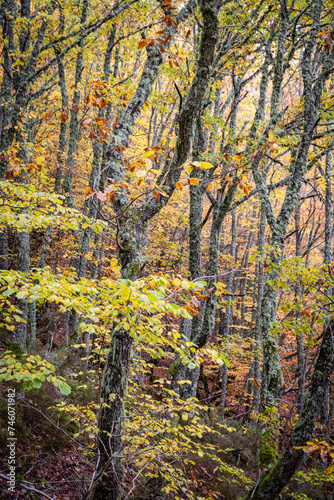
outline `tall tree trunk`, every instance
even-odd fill
[[[16,299],[15,306],[21,310],[20,318],[23,320],[15,323],[15,329],[13,332],[13,344],[19,345],[22,349],[26,350],[27,332],[28,308],[28,299]],[[30,249],[30,238],[28,233],[22,233],[18,233],[15,237],[15,246],[17,254],[17,270],[18,270],[26,274],[28,274],[30,270],[30,259],[29,255]]]
[[[332,244],[333,234],[332,211],[332,185],[331,187],[332,179],[332,151],[329,151],[326,156],[326,160],[325,165],[326,165],[325,176],[326,187],[325,204],[325,237],[324,260],[324,265],[330,266],[332,262]],[[330,388],[328,387],[321,410],[321,420],[325,425],[328,420],[329,414],[329,402]],[[325,327],[330,319],[329,318],[327,317],[325,321]]]
[[[331,320],[324,331],[323,338],[312,376],[305,398],[304,406],[292,433],[291,439],[282,456],[272,470],[265,475],[260,481],[257,487],[251,489],[243,500],[274,500],[278,498],[280,493],[288,483],[294,474],[298,469],[304,457],[304,452],[300,447],[306,446],[307,442],[311,440],[320,411],[324,401],[327,389],[330,383],[330,377],[334,370],[334,321]]]
[[[235,266],[236,250],[237,232],[236,215],[236,211],[234,208],[232,211],[231,240],[231,253],[230,251],[231,259],[231,268],[228,275],[227,282],[227,290],[231,293],[228,297],[228,304],[226,307],[225,315],[223,321],[222,331],[223,335],[223,339],[226,339],[228,335],[232,317],[233,309],[233,296],[234,272],[233,267]],[[226,396],[228,369],[225,362],[222,367],[222,371],[221,392],[219,412],[220,414],[220,421],[223,422],[225,412]]]
[[[255,342],[254,351],[254,381],[253,404],[253,409],[258,413],[260,402],[260,387],[261,365],[261,327],[262,307],[262,303],[265,277],[264,273],[263,254],[265,246],[265,237],[266,221],[265,212],[261,205],[260,216],[260,220],[258,236],[258,251],[261,258],[258,263],[258,274],[257,301],[256,310],[255,327],[254,338]]]
[[[301,328],[297,328],[301,318],[299,309],[296,312],[296,340],[297,346],[298,372],[298,392],[297,405],[298,413],[299,415],[303,407],[305,392],[305,377],[304,360],[304,356],[303,333]],[[296,243],[296,250],[295,254],[298,259],[302,259],[302,236],[300,224],[300,210],[301,204],[299,199],[296,205],[295,212],[295,221]],[[302,286],[299,278],[295,288],[296,301],[299,302],[302,294]]]
[[[79,135],[79,123],[78,116],[81,93],[79,89],[79,83],[80,85],[83,69],[83,57],[84,39],[82,39],[80,43],[76,61],[75,82],[75,86],[70,117],[68,146],[67,157],[67,168],[62,185],[66,196],[67,205],[73,209],[75,206],[73,192],[73,186],[74,168],[75,160],[74,156],[76,152]],[[87,19],[89,7],[89,0],[83,0],[80,23],[84,24]]]
[[[86,497],[96,500],[118,500],[120,496],[122,476],[122,460],[120,455],[122,447],[122,425],[124,421],[124,409],[123,405],[128,377],[132,340],[127,331],[120,329],[112,335],[111,346],[104,372],[103,385],[103,398],[108,403],[108,407],[102,405],[100,413],[100,429],[96,473],[91,489]],[[218,13],[221,6],[221,0],[202,0],[200,4],[203,20],[203,29],[197,70],[187,98],[183,103],[179,116],[179,130],[177,142],[164,189],[169,196],[173,193],[181,173],[181,168],[190,153],[193,125],[203,105],[203,100],[210,83],[211,69],[218,37]],[[129,205],[125,194],[120,194],[114,202],[114,206],[120,226],[119,237],[121,244],[119,254],[123,278],[134,279],[138,277],[142,269],[142,251],[141,244],[145,240],[148,221],[165,206],[166,200],[157,204],[154,198],[146,201],[140,209],[131,207],[125,214],[123,210]],[[121,158],[114,154],[113,141],[106,161],[109,161],[110,177],[118,181],[124,174]],[[138,115],[137,110],[143,106],[147,90],[146,85],[138,95],[139,89],[130,104],[129,115],[135,119]],[[131,124],[125,121],[122,129],[117,129],[119,139],[127,144]],[[153,85],[152,74],[146,74],[147,85]],[[111,463],[110,474],[104,473]],[[103,445],[106,440],[107,446]],[[107,433],[111,433],[110,438]]]
[[[303,93],[304,118],[303,131],[295,157],[292,161],[291,168],[292,173],[278,217],[276,219],[268,194],[267,187],[260,170],[259,165],[263,157],[262,147],[265,143],[270,130],[274,128],[279,116],[280,96],[284,70],[284,50],[289,22],[289,16],[284,0],[281,1],[281,27],[278,39],[271,101],[270,120],[268,128],[259,143],[260,148],[253,159],[252,166],[253,175],[261,201],[264,206],[267,220],[272,232],[272,239],[271,243],[274,250],[271,255],[272,269],[265,284],[262,305],[262,334],[263,356],[262,385],[261,403],[268,422],[266,426],[272,442],[276,431],[273,424],[278,418],[278,411],[283,385],[283,379],[277,340],[273,333],[273,327],[276,321],[277,293],[272,284],[280,274],[279,270],[284,248],[285,236],[292,212],[297,202],[302,183],[309,150],[318,118],[323,89],[333,64],[334,49],[323,55],[321,71],[314,84],[313,75],[313,53],[316,47],[317,35],[320,30],[320,23],[323,0],[316,0],[313,4],[313,22],[308,41],[303,54],[301,64],[304,88]],[[268,447],[266,443],[268,437],[264,431],[261,435],[264,449],[259,455],[265,460],[261,464],[266,466],[276,460],[277,452],[272,446],[272,453],[268,456]]]

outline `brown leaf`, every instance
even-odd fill
[[[160,196],[159,192],[155,189],[154,191],[154,195],[156,204],[158,204],[160,200]]]
[[[45,122],[46,122],[50,121],[53,115],[53,110],[49,110],[45,115],[44,118]]]
[[[80,123],[80,124],[82,127],[86,127],[86,126],[91,124],[92,123],[92,119],[90,118],[87,118],[83,119]]]
[[[200,301],[196,298],[198,297],[194,296],[191,298],[191,302],[195,305],[194,306],[198,308],[200,305]]]
[[[101,98],[100,101],[100,108],[105,108],[107,106],[108,102],[105,98]]]
[[[308,307],[306,307],[301,311],[300,315],[301,317],[305,317],[310,318],[311,316],[310,309],[312,308]]]
[[[114,201],[116,195],[114,194],[116,193],[107,193],[107,195],[106,195],[108,199],[112,202]]]
[[[146,39],[141,40],[138,44],[138,47],[139,49],[143,48],[148,44],[148,40]]]
[[[65,112],[61,112],[60,117],[62,122],[66,122],[68,118],[68,110],[64,113]]]

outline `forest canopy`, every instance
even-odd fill
[[[334,8],[331,0],[123,0],[108,3],[97,0],[2,0],[0,7],[1,38],[0,97],[0,408],[1,438],[0,498],[113,500],[126,499],[180,499],[329,500],[334,498],[334,349],[333,176]]]

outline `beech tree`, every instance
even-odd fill
[[[100,499],[163,498],[259,498],[316,498],[321,486],[324,499],[333,494],[333,354],[332,183],[333,118],[332,103],[334,59],[333,9],[327,0],[277,0],[190,0],[186,3],[167,0],[127,0],[105,5],[97,0],[29,3],[4,0],[0,8],[1,37],[0,126],[0,324],[1,338],[0,382],[17,392],[16,409],[23,442],[17,444],[17,490],[39,497]],[[7,470],[0,475],[5,495],[9,495]],[[76,462],[76,477],[70,467]]]

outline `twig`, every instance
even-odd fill
[[[42,496],[50,500],[54,500],[54,499],[42,491],[39,490],[33,487],[33,483],[28,482],[23,480],[19,480],[20,483],[24,483],[23,487],[29,491]],[[0,473],[0,478],[4,479],[6,481],[10,481],[10,479],[9,477],[5,475]],[[27,486],[27,484],[31,485],[32,486]]]

